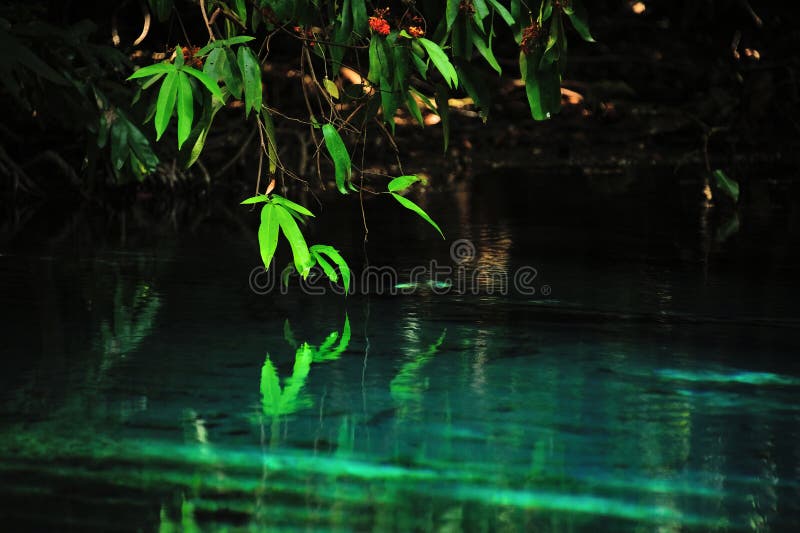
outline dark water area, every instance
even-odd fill
[[[365,243],[358,198],[324,198],[324,211],[304,200],[319,215],[306,229],[309,242],[337,246],[354,269],[354,294],[307,294],[293,278],[288,291],[251,287],[259,260],[255,234],[258,213],[212,214],[196,224],[145,231],[117,218],[104,228],[77,226],[55,245],[26,235],[0,249],[2,316],[0,331],[0,515],[8,531],[757,531],[794,531],[800,524],[800,361],[799,208],[789,185],[771,184],[764,195],[750,194],[741,207],[701,205],[696,184],[648,183],[620,189],[614,183],[498,174],[455,189],[415,198],[439,221],[447,239],[383,197],[365,201],[370,241]],[[279,267],[289,260],[286,241],[279,243]]]

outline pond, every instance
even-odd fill
[[[170,233],[143,234],[114,221],[100,246],[75,236],[52,246],[22,245],[2,250],[2,356],[0,371],[0,512],[7,530],[234,531],[783,531],[800,525],[800,363],[797,359],[800,326],[797,218],[789,208],[730,211],[700,208],[688,188],[649,186],[614,195],[581,182],[551,188],[496,175],[478,185],[420,198],[445,231],[446,241],[413,215],[373,199],[365,204],[370,242],[362,243],[362,221],[357,199],[330,201],[309,229],[309,240],[339,247],[354,270],[354,293],[345,298],[321,284],[303,289],[294,278],[284,292],[259,272],[253,213],[243,226],[217,216]]]

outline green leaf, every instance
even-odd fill
[[[446,28],[448,32],[449,32],[455,21],[458,15],[459,11],[459,7],[461,0],[447,0],[446,5],[445,15],[446,21]]]
[[[275,416],[279,414],[279,408],[281,401],[281,390],[279,378],[276,370],[270,360],[268,353],[262,368],[260,383],[260,389],[263,413],[268,416]]]
[[[420,177],[416,175],[404,175],[393,179],[388,183],[387,190],[390,192],[396,192],[401,191],[407,188],[411,185],[419,181],[422,181]]]
[[[333,99],[338,100],[340,96],[338,87],[335,82],[326,77],[323,80],[323,85],[325,89],[328,93]]]
[[[145,168],[148,174],[156,170],[159,160],[148,140],[139,128],[126,118],[122,118],[128,130],[127,135],[127,143],[137,158]]]
[[[237,15],[240,20],[245,26],[247,22],[247,8],[244,0],[236,0],[236,9]]]
[[[218,111],[224,107],[224,103],[220,100],[212,99],[211,104],[204,106],[203,113],[199,126],[200,130],[191,151],[190,156],[186,164],[187,168],[194,164],[199,157],[204,147],[207,136],[214,118]]]
[[[560,49],[558,45],[560,41],[560,36],[559,31],[561,27],[561,16],[557,10],[551,21],[547,44],[541,60],[541,66],[542,68],[559,60],[560,54]]]
[[[255,37],[248,35],[240,35],[242,36],[237,36],[227,39],[218,39],[209,43],[198,51],[194,56],[203,56],[216,49],[220,49],[224,47],[230,47],[237,44],[242,44],[254,40]]]
[[[175,51],[175,55],[174,64],[175,68],[179,69],[184,66],[184,59],[183,50],[180,46],[176,46]]]
[[[320,266],[327,277],[334,283],[338,281],[338,275],[331,264],[327,262],[323,256],[317,251],[316,251],[313,246],[309,249],[312,255]]]
[[[261,109],[262,121],[267,137],[267,151],[269,171],[272,176],[277,171],[278,157],[275,130],[272,118],[266,106]]]
[[[323,125],[322,129],[326,147],[333,160],[335,169],[335,178],[338,190],[343,194],[348,194],[345,185],[351,178],[352,169],[350,156],[342,139],[335,127],[329,123]]]
[[[287,209],[279,205],[274,205],[275,213],[278,222],[285,236],[289,242],[292,250],[294,263],[296,269],[305,280],[310,270],[314,263],[305,240],[296,222]]]
[[[114,169],[121,170],[129,155],[129,150],[127,142],[128,129],[122,121],[118,120],[111,127],[110,133],[111,143],[111,158]]]
[[[404,207],[416,213],[435,228],[439,232],[443,239],[445,238],[439,226],[433,220],[423,209],[413,202],[402,196],[396,193],[391,193],[392,196]]]
[[[151,76],[159,74],[171,73],[177,70],[174,64],[167,62],[162,62],[151,65],[139,69],[126,79],[129,80]]]
[[[473,0],[473,6],[475,10],[475,14],[474,14],[476,21],[480,21],[487,17],[490,13],[488,8],[484,0]]]
[[[367,31],[368,18],[365,0],[351,0],[353,24],[353,30],[356,35],[365,35]]]
[[[193,118],[193,94],[191,84],[187,75],[183,72],[178,72],[177,110],[178,120],[178,148],[180,149],[190,135]]]
[[[203,72],[216,81],[223,79],[223,66],[226,59],[225,50],[218,48],[214,48],[205,60],[203,68]]]
[[[568,15],[573,26],[580,36],[586,41],[591,42],[595,41],[590,32],[588,24],[588,13],[580,0],[572,0],[569,4],[569,6],[564,8],[564,13]]]
[[[515,25],[516,21],[510,12],[497,0],[487,0],[490,5],[494,8],[508,26],[511,27]]]
[[[156,105],[155,126],[157,135],[156,140],[160,139],[168,125],[174,109],[178,87],[178,76],[179,74],[177,70],[173,70],[166,77],[160,89]]]
[[[410,91],[406,93],[406,106],[409,112],[418,123],[422,127],[424,127],[424,120],[418,105],[412,93]]]
[[[269,269],[277,246],[279,225],[276,214],[277,207],[273,204],[268,202],[264,204],[261,213],[261,222],[258,231],[258,236],[260,252],[265,269]]]
[[[472,31],[470,34],[472,41],[476,48],[489,64],[498,74],[502,74],[502,70],[490,47],[484,41],[477,31]]]
[[[276,194],[272,194],[272,199],[273,203],[283,206],[296,212],[306,216],[314,217],[314,214],[306,208],[294,202]]]
[[[342,276],[343,286],[345,289],[345,295],[349,291],[350,285],[351,271],[349,267],[338,251],[331,246],[318,244],[311,247],[318,254],[324,254],[327,256],[337,265]]]
[[[224,98],[220,89],[215,80],[210,77],[203,72],[188,66],[184,66],[181,71],[193,76],[197,79],[208,89],[211,94],[221,102],[224,102]]]
[[[449,143],[449,135],[450,131],[449,124],[449,94],[447,88],[441,84],[436,85],[435,99],[437,114],[440,115],[443,133],[444,150],[446,153]]]
[[[520,52],[520,67],[532,116],[536,120],[546,120],[560,111],[560,77],[557,64],[549,65],[543,69],[538,69],[543,51],[540,49],[528,56]]]
[[[255,196],[248,198],[239,203],[242,205],[246,205],[259,203],[266,202],[270,202],[270,197],[267,195],[260,194]]]
[[[728,177],[724,171],[720,169],[715,169],[712,174],[715,180],[716,185],[723,193],[731,198],[734,202],[738,202],[740,192],[740,188],[738,182]]]
[[[419,38],[418,41],[422,44],[431,60],[442,75],[447,83],[452,88],[458,87],[458,78],[455,69],[447,56],[441,48],[435,43],[425,38]]]
[[[246,115],[248,117],[251,110],[260,111],[262,99],[262,82],[260,65],[258,60],[249,47],[241,46],[238,50],[237,64],[243,76],[244,84]]]
[[[241,99],[243,87],[242,86],[242,75],[237,64],[236,56],[231,49],[225,49],[226,60],[222,66],[222,74],[225,85],[234,99]]]
[[[427,74],[428,64],[421,58],[415,53],[412,53],[411,56],[412,61],[415,67],[423,79],[427,79]]]

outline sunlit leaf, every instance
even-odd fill
[[[292,250],[294,264],[296,269],[305,280],[310,270],[314,263],[305,240],[295,220],[285,207],[278,205],[274,205],[275,215],[282,231],[284,235],[288,240]]]
[[[193,76],[201,82],[209,91],[216,98],[220,101],[224,101],[223,95],[215,80],[214,80],[203,72],[188,66],[185,66],[181,71]]]
[[[345,295],[349,291],[351,272],[350,268],[337,250],[331,246],[318,244],[311,247],[318,254],[324,254],[337,265],[342,276],[343,285],[345,289]]]
[[[398,177],[391,180],[387,186],[387,190],[390,192],[396,192],[401,191],[407,188],[411,185],[417,182],[422,180],[419,176],[415,175],[406,175]]]
[[[190,135],[193,118],[193,94],[191,84],[187,75],[183,72],[178,72],[178,79],[177,104],[178,126],[178,148],[180,149]]]
[[[340,193],[345,194],[349,193],[344,185],[351,179],[351,159],[344,143],[336,128],[330,124],[323,124],[322,129],[326,147],[334,163],[335,171],[335,179],[337,187]]]
[[[296,212],[306,216],[314,217],[314,214],[306,208],[294,202],[276,194],[272,194],[272,200],[275,204],[283,206]]]
[[[434,65],[444,78],[448,85],[452,88],[458,87],[458,78],[455,69],[447,56],[441,48],[435,43],[425,38],[419,38],[418,40],[425,49]]]
[[[194,56],[203,56],[207,54],[211,51],[225,47],[230,47],[237,44],[242,44],[254,40],[255,37],[247,35],[240,35],[242,36],[237,36],[227,39],[218,39],[209,43],[198,51]]]
[[[404,207],[416,213],[431,225],[439,232],[443,239],[445,238],[444,235],[438,225],[433,220],[423,209],[413,202],[404,197],[400,195],[395,193],[390,194]]]
[[[248,198],[241,202],[240,201],[240,205],[246,205],[265,202],[269,202],[270,199],[268,195],[262,195],[260,194],[255,196]]]
[[[276,215],[277,208],[271,203],[265,203],[261,212],[261,220],[258,232],[258,236],[260,252],[265,269],[269,269],[277,246],[279,225]]]
[[[159,91],[156,107],[155,123],[156,133],[156,140],[160,139],[167,127],[173,112],[175,105],[178,87],[178,72],[173,69],[166,77]]]
[[[168,62],[161,62],[141,68],[139,69],[127,78],[129,80],[161,74],[170,73],[175,71],[177,67],[173,64]]]
[[[311,254],[322,269],[325,275],[334,283],[338,281],[338,275],[332,265],[312,246],[310,249]]]

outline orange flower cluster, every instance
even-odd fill
[[[523,30],[520,45],[523,52],[527,55],[535,51],[537,47],[541,44],[541,36],[542,34],[541,27],[538,22],[533,22],[532,24]]]
[[[411,36],[416,38],[423,37],[425,34],[424,30],[421,27],[417,26],[409,26],[407,30],[407,31]]]
[[[306,39],[311,47],[315,46],[314,37],[315,37],[312,29],[305,29],[300,26],[294,26],[293,31],[298,35]]]
[[[189,65],[197,69],[202,69],[203,65],[203,59],[199,57],[195,57],[195,55],[200,49],[200,47],[196,46],[190,47],[183,47],[182,51],[184,59],[184,64]]]
[[[471,0],[462,0],[459,5],[459,10],[465,13],[466,15],[471,16],[475,14],[476,10]]]
[[[369,25],[371,30],[383,36],[389,35],[391,29],[389,24],[385,18],[389,12],[389,8],[384,8],[382,9],[376,9],[374,16],[369,17]]]

